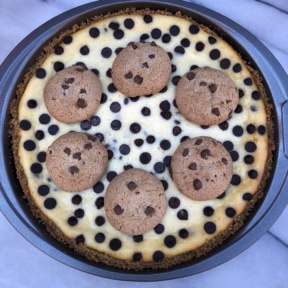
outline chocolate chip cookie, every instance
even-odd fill
[[[65,123],[75,123],[86,119],[94,115],[100,103],[102,92],[100,81],[96,75],[85,67],[77,65],[66,68],[56,73],[47,83],[43,92],[44,100],[47,109],[50,114],[59,121]]]
[[[183,76],[181,78],[176,88],[176,103],[181,113],[190,121],[200,125],[213,125],[221,123],[228,119],[232,114],[236,108],[239,100],[238,94],[238,90],[233,81],[220,70],[209,68],[198,68],[188,72]]]
[[[153,41],[149,43],[132,43],[120,52],[115,59],[112,66],[112,80],[117,89],[125,95],[130,97],[134,97],[158,93],[160,91],[167,85],[171,74],[171,63],[167,52]]]
[[[58,137],[48,148],[46,159],[46,167],[52,179],[56,184],[58,188],[68,192],[77,192],[85,190],[92,187],[100,178],[106,169],[108,160],[108,154],[106,148],[98,140],[95,136],[85,133],[71,132]]]
[[[113,179],[107,188],[105,196],[105,203],[104,205],[107,218],[111,225],[116,229],[128,235],[139,235],[149,231],[158,225],[164,216],[167,208],[167,201],[162,183],[153,175],[143,170],[134,168],[123,172]]]
[[[213,138],[203,136],[186,140],[178,146],[172,158],[171,165],[172,175],[173,179],[181,192],[185,195],[193,200],[201,201],[215,198],[224,192],[229,185],[233,174],[233,163],[230,155],[223,145]]]

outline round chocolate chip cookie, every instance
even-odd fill
[[[162,183],[153,175],[143,170],[134,168],[123,172],[114,178],[107,188],[104,205],[107,218],[111,225],[118,230],[129,235],[139,235],[147,232],[157,226],[164,217],[167,207],[167,201]]]
[[[172,177],[181,192],[185,195],[193,200],[203,201],[215,198],[223,193],[229,185],[233,174],[233,163],[230,155],[223,145],[215,139],[208,137],[197,137],[192,139],[189,139],[180,144],[173,155],[171,163]]]
[[[108,163],[108,154],[106,148],[98,140],[95,136],[85,133],[71,132],[58,137],[48,148],[46,159],[46,167],[51,177],[56,184],[58,188],[68,192],[79,192],[92,187],[98,181],[105,171]]]
[[[73,66],[64,69],[56,73],[47,83],[44,89],[43,95],[45,104],[48,111],[54,118],[63,123],[76,123],[91,117],[96,112],[101,100],[102,91],[100,82],[97,76],[93,72],[82,66]]]
[[[112,66],[112,80],[117,89],[125,95],[130,97],[134,97],[158,93],[160,91],[167,85],[171,74],[171,63],[167,52],[153,41],[150,43],[132,43],[120,52],[115,59]]]
[[[190,121],[200,125],[213,125],[221,123],[228,119],[232,114],[236,108],[239,100],[238,90],[233,81],[220,70],[209,68],[197,68],[189,72],[182,76],[176,88],[176,103],[181,113]]]

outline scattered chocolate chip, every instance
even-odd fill
[[[123,76],[127,79],[131,79],[133,76],[133,75],[130,71]]]
[[[149,66],[147,62],[145,62],[141,65],[144,66],[142,67],[149,68]]]
[[[135,182],[132,181],[127,184],[127,188],[131,191],[137,188],[137,186]]]
[[[71,166],[69,169],[69,171],[73,176],[74,174],[79,172],[79,170],[77,166]]]
[[[140,85],[143,81],[143,78],[141,76],[137,75],[134,77],[134,81],[135,83]]]
[[[199,85],[202,86],[206,86],[208,84],[204,81],[201,81]]]
[[[73,154],[73,159],[77,159],[79,162],[81,159],[81,152],[77,152]]]
[[[220,112],[218,108],[213,108],[211,111],[212,114],[218,117],[219,115],[220,117]]]
[[[197,170],[197,164],[196,163],[192,163],[188,166],[189,170]]]
[[[71,150],[71,149],[67,147],[65,148],[64,148],[63,152],[64,150],[64,154],[65,153],[69,156],[70,156]]]
[[[79,93],[83,94],[84,92],[86,94],[87,93],[86,90],[87,89],[81,88]]]
[[[178,219],[183,220],[188,220],[188,211],[185,209],[181,209],[177,214]]]
[[[200,190],[202,187],[202,183],[199,179],[195,179],[193,182],[193,186],[195,190]]]
[[[154,42],[156,41],[152,41],[150,44],[150,45],[155,47],[156,46],[158,45]]]
[[[210,84],[208,87],[211,92],[211,93],[215,93],[217,89],[217,85],[215,84]]]
[[[135,50],[139,47],[134,43],[132,43],[131,45],[134,50]]]
[[[152,215],[155,211],[156,210],[152,207],[151,206],[147,206],[144,212],[146,212],[144,213],[148,216]]]
[[[155,54],[151,54],[147,56],[151,59],[154,59],[155,58]]]
[[[207,149],[205,149],[201,151],[201,157],[204,159],[208,159],[209,156],[211,156],[211,151]]]
[[[79,98],[77,101],[76,106],[80,108],[86,108],[87,107],[87,103],[86,100],[82,99],[84,98]]]
[[[182,157],[183,155],[184,157],[188,155],[189,153],[189,149],[187,148],[185,148],[182,153]]]
[[[114,211],[116,215],[119,215],[123,214],[124,210],[121,206],[117,204],[114,208]]]

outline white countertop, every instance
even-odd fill
[[[203,273],[181,279],[147,284],[143,283],[137,283],[138,288],[147,286],[152,287],[219,287],[223,288],[230,287],[288,287],[288,206],[281,216],[265,235],[247,250],[233,259],[215,268]],[[0,288],[44,287],[83,287],[87,288],[98,287],[135,287],[136,283],[115,281],[87,274],[76,270],[56,261],[40,251],[22,237],[0,212]],[[288,0],[220,0],[216,1],[206,0],[188,1],[193,2],[209,8],[233,20],[248,30],[267,46],[288,73]],[[40,25],[55,16],[72,8],[93,1],[81,0],[70,1],[60,0],[0,0],[0,64],[14,47],[27,35]]]

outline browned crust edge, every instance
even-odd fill
[[[118,268],[131,270],[154,269],[164,269],[205,255],[218,246],[235,233],[244,225],[245,221],[254,207],[264,196],[264,190],[266,182],[270,176],[273,164],[272,162],[273,152],[275,149],[275,145],[273,141],[274,129],[272,115],[273,106],[264,88],[259,72],[255,71],[251,67],[247,66],[251,73],[265,103],[267,118],[267,127],[269,152],[264,175],[259,186],[258,191],[249,202],[246,208],[242,214],[236,216],[233,221],[226,230],[220,233],[214,238],[203,245],[199,248],[170,258],[167,258],[160,262],[153,262],[149,263],[128,261],[116,259],[106,254],[90,248],[82,244],[77,245],[75,240],[69,238],[47,217],[43,214],[34,202],[32,197],[29,191],[28,182],[18,156],[18,148],[20,140],[20,130],[18,118],[18,106],[21,98],[29,81],[48,56],[61,41],[64,37],[84,28],[90,24],[107,18],[113,16],[124,14],[138,14],[143,15],[152,14],[173,15],[169,12],[161,10],[153,11],[148,9],[138,10],[135,8],[128,8],[115,13],[96,16],[82,23],[73,25],[71,28],[62,33],[45,47],[43,51],[34,64],[25,74],[22,82],[17,85],[16,99],[12,100],[10,107],[10,112],[12,117],[10,123],[10,135],[12,135],[12,147],[17,175],[24,193],[23,197],[27,199],[31,210],[34,216],[38,219],[40,223],[44,224],[49,234],[65,245],[67,245],[74,250],[88,259],[97,262],[101,262],[109,266],[113,266]],[[177,12],[174,15],[188,20],[192,23],[196,24],[212,35],[218,35],[206,26],[200,25],[189,17]]]

